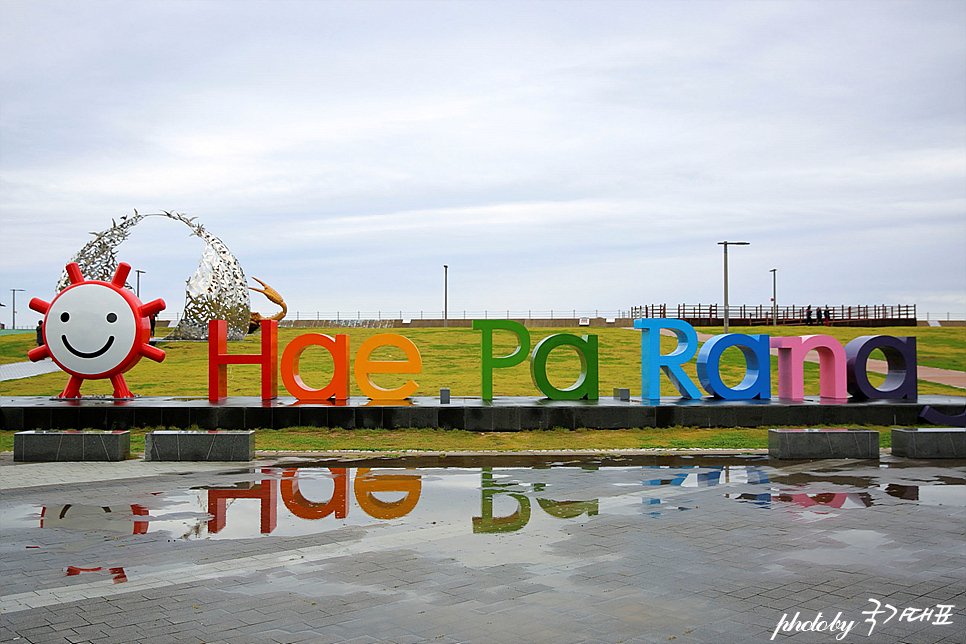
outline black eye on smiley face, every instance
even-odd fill
[[[117,316],[116,313],[110,312],[106,317],[107,322],[114,324],[117,320]],[[69,321],[70,317],[69,313],[65,311],[60,315],[61,322],[65,323]]]

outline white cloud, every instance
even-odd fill
[[[753,245],[735,250],[731,265],[731,302],[767,303],[771,268],[779,268],[780,302],[874,303],[901,297],[966,313],[966,38],[963,3],[633,2],[406,2],[12,2],[0,3],[0,288],[17,287],[46,298],[64,263],[95,231],[129,210],[181,210],[199,218],[239,256],[248,273],[268,279],[297,309],[438,308],[442,263],[449,263],[456,308],[625,308],[640,303],[720,300],[720,239],[746,239]],[[152,285],[180,304],[182,283],[193,269],[193,246],[161,225],[129,249],[147,267]]]

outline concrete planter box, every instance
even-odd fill
[[[853,429],[769,429],[769,457],[779,459],[879,459],[879,433],[873,430]]]
[[[891,428],[892,455],[908,458],[927,459],[953,458],[966,459],[966,428],[937,427],[935,428]]]
[[[145,434],[145,460],[150,461],[248,461],[253,459],[255,454],[255,438],[254,431],[182,431],[160,430]]]
[[[130,456],[130,433],[126,431],[101,432],[97,431],[43,431],[31,430],[14,434],[14,460],[24,462],[96,461],[122,461]]]

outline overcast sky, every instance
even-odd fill
[[[35,324],[28,298],[50,300],[64,265],[89,239],[125,213],[170,210],[194,215],[238,257],[246,273],[275,286],[294,311],[442,310],[444,263],[449,265],[449,310],[617,310],[640,304],[722,302],[722,240],[750,241],[751,246],[728,249],[731,304],[768,304],[777,267],[779,305],[918,304],[919,313],[966,315],[966,1],[900,2],[351,2],[279,1],[53,2],[9,0],[0,3],[0,294],[0,321],[10,324],[10,288],[24,288],[17,296],[18,326]],[[170,314],[184,308],[184,282],[194,271],[204,245],[174,221],[147,220],[120,249],[120,259],[142,270],[141,299],[165,298]],[[272,314],[276,309],[255,293],[252,308]]]

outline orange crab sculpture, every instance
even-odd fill
[[[249,287],[251,290],[262,293],[273,303],[281,307],[281,311],[273,316],[267,317],[253,311],[250,314],[250,322],[248,332],[250,334],[258,330],[260,321],[264,319],[278,321],[282,320],[287,312],[287,306],[279,293],[260,279],[253,277],[253,279],[261,284],[263,288],[259,289],[254,287]]]

